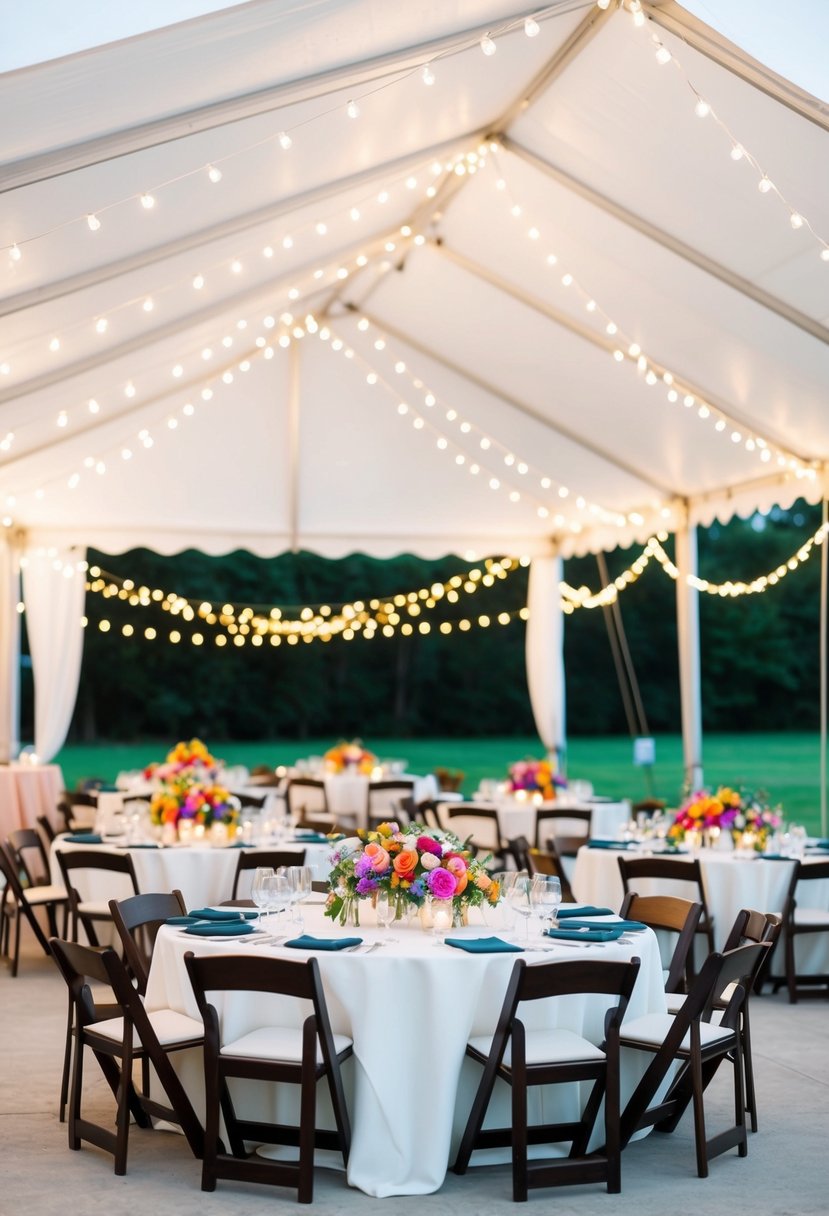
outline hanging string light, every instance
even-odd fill
[[[677,373],[647,354],[642,347],[600,304],[594,294],[583,285],[572,271],[561,266],[558,254],[549,249],[540,254],[547,267],[554,268],[562,287],[580,298],[587,313],[603,328],[606,335],[615,339],[613,358],[618,364],[633,365],[648,387],[661,385],[669,402],[694,413],[699,420],[712,425],[715,433],[757,457],[763,463],[776,462],[777,466],[791,471],[798,477],[813,481],[818,476],[815,468],[775,442],[732,418],[723,410],[701,395]],[[527,220],[524,206],[515,202],[511,189],[499,166],[499,175],[495,182],[496,193],[503,195],[511,217],[522,221],[527,239],[532,243],[541,242],[542,227]],[[497,153],[492,159],[497,163]]]

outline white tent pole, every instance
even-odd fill
[[[527,680],[536,728],[549,756],[564,757],[566,748],[565,683],[563,648],[564,617],[561,606],[560,586],[563,572],[562,558],[558,555],[533,558],[530,569],[527,604],[529,616],[526,634],[526,656]]]
[[[821,836],[826,837],[829,832],[829,824],[827,820],[827,712],[828,708],[827,697],[827,586],[829,581],[829,542],[825,536],[821,549],[820,604],[819,622],[820,634],[819,651],[820,673],[820,798]],[[829,499],[824,497],[822,508],[822,522],[825,530],[829,516]]]
[[[289,523],[291,539],[290,547],[292,552],[298,551],[299,519],[299,474],[301,372],[300,364],[301,354],[298,342],[292,342],[289,351],[289,501]]]
[[[19,550],[10,533],[0,536],[0,763],[7,763],[16,757],[19,749],[19,680],[20,658],[20,618],[17,610],[20,594]]]
[[[696,576],[698,571],[697,535],[686,511],[685,524],[676,531],[676,562],[679,573],[677,580],[677,625],[683,753],[685,780],[690,789],[700,789],[703,783],[699,613],[699,592],[690,583],[689,579]]]

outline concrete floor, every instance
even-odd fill
[[[128,1176],[115,1178],[110,1157],[87,1145],[79,1153],[68,1150],[66,1126],[57,1121],[57,1105],[65,1015],[65,988],[53,964],[26,945],[19,976],[13,980],[2,963],[0,971],[0,1216],[37,1216],[81,1212],[86,1216],[174,1212],[179,1216],[207,1216],[211,1213],[250,1216],[273,1212],[275,1204],[298,1210],[293,1192],[221,1181],[215,1194],[200,1191],[200,1167],[181,1136],[131,1127]],[[674,1135],[652,1134],[623,1153],[623,1194],[609,1197],[601,1185],[530,1192],[529,1207],[545,1211],[554,1204],[557,1216],[608,1214],[627,1216],[719,1215],[725,1212],[801,1216],[827,1212],[827,1127],[829,1123],[829,1004],[825,995],[808,997],[792,1008],[782,995],[754,998],[752,1013],[760,1131],[750,1137],[748,1158],[740,1160],[734,1151],[713,1161],[707,1181],[696,1178],[691,1116],[687,1113]],[[371,1211],[372,1216],[406,1213],[431,1216],[459,1206],[497,1216],[514,1211],[508,1166],[472,1168],[464,1178],[449,1173],[440,1191],[432,1195],[373,1199],[348,1187],[343,1174],[321,1169],[316,1173],[314,1206],[320,1216]],[[723,1068],[705,1098],[710,1131],[715,1131],[730,1118],[730,1071]],[[88,1113],[98,1121],[110,1123],[114,1104],[109,1089],[95,1078],[94,1062],[89,1075]],[[382,1146],[378,1145],[378,1168],[382,1168]]]

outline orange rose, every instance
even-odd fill
[[[376,874],[381,874],[388,870],[390,866],[390,857],[388,852],[380,845],[374,842],[371,842],[365,846],[364,852],[365,856],[369,858],[372,868]]]
[[[465,889],[468,884],[468,878],[466,865],[462,858],[455,856],[444,862],[446,870],[452,873],[456,880],[455,895],[461,894]]]
[[[418,860],[418,856],[416,852],[412,850],[403,850],[394,858],[393,865],[395,872],[402,878],[409,878],[415,870]]]

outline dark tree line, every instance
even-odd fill
[[[198,648],[188,640],[193,629],[155,608],[133,608],[119,600],[89,594],[81,686],[70,736],[75,741],[182,737],[194,733],[217,739],[303,738],[353,733],[377,737],[524,735],[533,733],[524,662],[525,627],[521,621],[441,635],[436,626],[441,619],[515,612],[526,602],[527,570],[521,570],[453,606],[444,604],[431,614],[431,633],[344,641],[218,648],[210,638]],[[706,730],[812,729],[818,721],[818,627],[819,551],[767,593],[730,600],[702,595],[700,609],[703,659],[703,699]],[[264,561],[244,551],[214,559],[190,550],[171,559],[138,549],[116,557],[90,552],[89,563],[147,586],[214,603],[305,604],[384,596],[444,581],[470,567],[460,557],[427,562],[408,556],[382,562],[360,555],[332,562],[304,552]],[[622,617],[651,732],[678,731],[679,712],[674,583],[654,564],[620,597]],[[818,508],[799,507],[699,531],[700,572],[711,581],[750,580],[785,561],[821,522]],[[626,723],[601,610],[580,610],[567,618],[565,631],[568,719],[570,734],[624,733]],[[595,557],[567,561],[564,575],[572,585],[601,585]],[[611,578],[629,566],[639,548],[606,554]],[[30,679],[24,675],[24,736],[31,713]],[[165,640],[173,626],[180,627],[184,639],[176,646]],[[157,641],[142,638],[147,624],[158,628]],[[126,622],[136,627],[132,638],[121,635]],[[98,629],[102,618],[112,622],[108,633]]]

